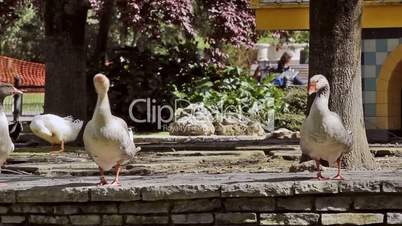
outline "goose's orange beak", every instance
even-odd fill
[[[310,82],[309,86],[308,87],[308,94],[310,95],[316,92],[317,91],[316,88],[316,83],[314,82]]]

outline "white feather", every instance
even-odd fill
[[[313,159],[318,160],[322,159],[328,161],[330,165],[334,164],[335,162],[342,154],[350,151],[352,146],[352,136],[351,132],[346,130],[341,119],[337,113],[330,111],[328,107],[329,97],[329,84],[326,78],[321,75],[315,75],[310,79],[317,79],[322,87],[326,87],[326,91],[320,94],[317,94],[311,107],[309,114],[303,123],[301,131],[301,137],[300,142],[302,153],[309,156]]]
[[[129,127],[128,130],[130,140],[134,140],[134,136],[133,131],[131,127]]]
[[[94,77],[94,84],[98,97],[97,102],[92,119],[87,123],[84,131],[83,138],[85,148],[100,168],[104,170],[109,170],[118,163],[123,163],[128,160],[133,159],[138,150],[134,144],[132,131],[128,127],[126,122],[122,119],[111,114],[109,100],[107,94],[109,87],[109,81],[106,76],[99,74]]]
[[[30,127],[32,132],[37,136],[43,139],[52,144],[60,144],[62,140],[66,143],[69,142],[74,141],[77,137],[83,125],[83,120],[74,120],[72,116],[65,117],[63,118],[59,116],[51,114],[45,114],[43,115],[38,115],[33,118]]]
[[[8,124],[8,122],[6,116],[3,111],[0,110],[0,167],[1,167],[8,157],[10,153],[14,151],[14,145],[9,135]]]

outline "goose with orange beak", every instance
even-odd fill
[[[2,166],[8,157],[10,153],[14,151],[14,145],[11,138],[10,139],[8,121],[5,114],[3,104],[5,97],[17,94],[22,94],[22,91],[16,89],[13,85],[5,83],[0,83],[0,167]]]
[[[93,79],[96,92],[98,97],[95,109],[91,120],[87,124],[84,131],[83,137],[85,148],[99,167],[100,173],[100,180],[99,185],[107,185],[108,183],[104,176],[104,171],[109,170],[114,167],[116,171],[116,176],[111,185],[120,186],[119,174],[121,169],[121,164],[128,160],[133,159],[139,148],[136,148],[128,127],[126,123],[123,119],[112,115],[108,96],[108,92],[110,85],[109,79],[104,74],[96,74]]]
[[[323,177],[320,171],[320,160],[325,160],[331,165],[337,164],[337,175],[333,178],[341,180],[343,179],[341,172],[341,159],[342,155],[352,150],[352,135],[350,131],[346,130],[341,119],[337,113],[330,111],[328,107],[330,92],[330,88],[328,80],[322,75],[314,75],[310,80],[308,88],[308,94],[311,95],[315,93],[316,95],[307,117],[304,121],[302,126],[300,143],[302,152],[304,154],[315,160],[317,168],[317,179],[329,179],[324,177]]]

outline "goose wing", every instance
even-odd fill
[[[101,131],[102,135],[108,140],[115,142],[119,145],[121,150],[124,154],[130,158],[134,157],[137,151],[137,150],[134,143],[132,139],[130,139],[130,135],[128,127],[125,121],[120,118],[114,116],[113,119],[113,123],[112,123],[106,128]]]
[[[335,144],[339,144],[344,146],[345,152],[349,152],[351,149],[353,141],[352,139],[352,135],[351,131],[346,130],[340,117],[337,113],[333,112],[330,112],[329,116],[328,116],[324,122],[325,122],[326,132],[328,141],[326,142],[330,142]]]
[[[307,161],[311,159],[309,156],[313,150],[317,151],[317,145],[323,146],[329,149],[325,151],[329,153],[333,151],[338,150],[344,153],[351,151],[352,147],[352,136],[351,132],[346,130],[339,115],[333,112],[329,112],[324,118],[313,118],[309,115],[305,120],[302,125],[301,134],[300,145],[302,152],[302,157],[299,162]],[[320,152],[325,150],[319,150]]]

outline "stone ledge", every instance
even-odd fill
[[[323,214],[321,215],[321,219],[322,225],[342,225],[346,224],[347,225],[365,225],[376,224],[380,224],[384,223],[384,214],[380,213],[337,213],[333,214]]]
[[[151,143],[155,144],[166,143],[190,143],[215,142],[227,142],[250,141],[264,141],[270,138],[270,134],[263,136],[223,136],[219,135],[203,136],[172,136],[168,135],[164,136],[150,135],[134,135],[134,139],[135,143]]]
[[[261,215],[260,225],[315,225],[319,223],[319,221],[320,215],[315,213],[272,213],[268,214],[261,214],[260,217]]]
[[[211,198],[220,196],[220,189],[219,185],[209,184],[211,185],[197,184],[188,184],[190,185],[184,184],[186,185],[173,185],[151,186],[142,188],[141,191],[142,199],[147,201],[162,200],[170,200],[175,199],[177,200],[184,199]]]
[[[268,145],[288,145],[290,144],[295,145],[299,145],[299,139],[282,139],[272,138],[271,134],[267,134],[263,136],[222,136],[218,135],[204,136],[169,136],[147,135],[134,135],[134,142],[140,146],[142,151],[147,151],[164,150],[172,148],[176,150],[190,150],[194,149],[211,150],[227,150],[234,149],[240,147]]]
[[[394,172],[345,172],[346,181],[319,181],[312,179],[315,173],[240,173],[211,175],[207,174],[190,174],[140,177],[136,176],[122,176],[123,187],[95,187],[98,177],[75,177],[47,178],[35,176],[14,176],[0,175],[0,182],[9,184],[0,188],[0,224],[27,225],[134,225],[150,224],[155,225],[353,225],[402,225],[402,171]]]
[[[378,172],[374,174],[370,172],[344,172],[347,180],[341,181],[332,180],[320,181],[313,179],[315,173],[246,173],[218,174],[214,175],[208,174],[188,174],[161,176],[123,176],[122,181],[123,185],[119,187],[95,187],[98,177],[74,177],[46,178],[38,176],[0,176],[0,181],[9,184],[0,188],[0,204],[19,203],[61,203],[66,202],[70,203],[95,202],[128,202],[139,201],[178,200],[224,198],[237,198],[282,197],[316,195],[369,194],[396,195],[402,193],[402,172]],[[0,208],[0,213],[5,211]],[[376,180],[371,179],[374,175]],[[366,180],[361,178],[371,178]]]

